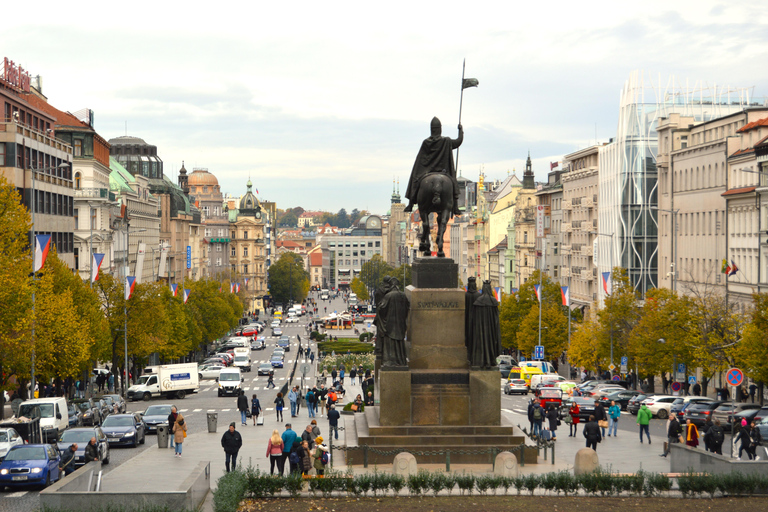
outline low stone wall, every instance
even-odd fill
[[[702,448],[693,448],[679,444],[670,444],[670,472],[675,473],[684,473],[690,470],[697,472],[716,474],[725,474],[739,471],[743,474],[768,474],[768,461],[761,457],[759,461],[736,460],[706,451]]]
[[[202,461],[177,489],[170,489],[159,492],[143,491],[139,489],[128,491],[115,491],[102,487],[99,492],[89,491],[89,480],[91,489],[95,488],[99,468],[98,463],[90,463],[40,492],[40,503],[42,508],[71,510],[75,503],[77,509],[83,511],[100,511],[111,505],[129,510],[137,510],[151,506],[167,507],[172,510],[197,510],[210,490],[210,462]]]

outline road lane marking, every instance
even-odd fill
[[[17,498],[22,497],[28,493],[28,491],[18,491],[20,492],[16,492],[6,495],[6,497],[13,498]]]
[[[202,409],[194,409],[193,412],[198,412],[202,411]]]
[[[179,412],[186,412],[189,410],[187,409],[180,409]]]
[[[221,412],[229,412],[232,410],[230,409],[222,409]]]

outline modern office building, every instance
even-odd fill
[[[339,288],[348,288],[355,277],[359,277],[363,265],[375,255],[380,255],[383,259],[383,247],[382,224],[381,217],[374,215],[362,216],[356,226],[339,235],[324,235],[321,240],[321,245],[323,257],[323,287],[332,289]]]

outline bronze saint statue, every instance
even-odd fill
[[[391,276],[384,276],[381,285],[374,292],[374,303],[377,308],[373,324],[376,328],[376,333],[374,345],[374,353],[377,358],[382,357],[383,353],[382,349],[384,332],[384,321],[381,315],[381,303],[384,297],[391,289]]]
[[[407,321],[409,309],[409,301],[405,293],[399,290],[398,286],[399,282],[397,278],[390,278],[390,288],[377,307],[377,312],[380,316],[381,323],[382,359],[382,368],[396,368],[407,369],[408,365],[405,341],[407,329]],[[379,332],[377,326],[377,338],[379,338]]]
[[[489,368],[497,366],[496,358],[500,355],[501,351],[500,320],[499,322],[498,302],[495,298],[489,281],[483,281],[482,295],[473,302],[471,314],[472,331],[471,350],[471,363],[472,367]]]
[[[467,356],[468,360],[471,360],[472,348],[472,337],[473,333],[472,328],[472,318],[471,313],[474,302],[480,297],[481,293],[477,288],[476,279],[475,277],[469,277],[465,297],[465,343],[467,350]]]
[[[458,125],[459,135],[457,139],[441,136],[441,122],[435,116],[431,122],[431,136],[423,141],[412,170],[405,196],[410,201],[404,211],[411,212],[414,205],[418,203],[418,194],[422,180],[430,173],[437,172],[445,172],[451,179],[453,186],[453,202],[452,211],[453,215],[460,215],[458,204],[459,191],[453,157],[452,150],[458,148],[463,142],[463,129],[461,124]]]

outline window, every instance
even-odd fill
[[[233,231],[231,233],[231,239],[236,239],[236,233],[237,232]]]
[[[209,228],[205,228],[205,237],[210,237],[212,236],[211,232],[213,231]]]
[[[381,242],[380,241],[376,241],[375,243],[375,247],[379,247],[381,246]]]
[[[203,193],[207,193],[208,192],[208,188],[209,187],[205,186],[203,188]]]
[[[213,208],[213,215],[215,216],[219,216],[219,207],[217,206]]]
[[[222,252],[222,246],[221,244],[217,244],[217,252]]]
[[[225,230],[223,229],[219,229],[219,232],[218,230],[219,237],[224,237],[225,235]]]
[[[231,255],[232,257],[236,257],[236,249],[237,248],[233,247],[231,249]]]
[[[232,264],[231,267],[232,272],[235,273],[236,273],[236,265],[234,264]]]
[[[244,274],[248,274],[248,266],[246,263],[244,266]]]
[[[360,252],[360,256],[365,256],[366,254],[365,250],[361,250]]]
[[[352,256],[357,257],[358,255],[358,251],[354,250],[356,251],[353,251]]]
[[[368,247],[373,247],[373,243],[372,242],[368,242]]]
[[[79,210],[80,209],[76,208],[74,210],[74,217],[73,215],[74,221],[74,229],[77,230],[78,228],[79,214]]]
[[[80,172],[76,172],[78,173],[75,173],[75,188],[76,190],[80,190],[81,188],[81,176]]]
[[[74,142],[74,157],[78,157],[82,156],[82,139],[75,139]]]
[[[6,150],[5,148],[5,144],[0,144],[0,167],[4,167],[5,165],[5,154]]]
[[[97,229],[97,209],[93,208],[91,210],[91,229]]]
[[[248,231],[244,231],[243,239],[244,237],[244,239],[248,239]]]
[[[221,266],[222,262],[222,260],[220,257],[216,259],[216,264],[217,266]]]
[[[246,257],[248,256],[248,247],[246,246],[244,247],[243,248],[243,256]]]

